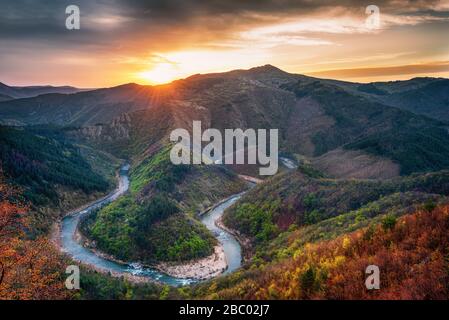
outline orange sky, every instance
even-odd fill
[[[380,25],[376,28],[369,28],[366,23],[365,7],[356,1],[327,2],[317,1],[314,7],[307,1],[286,1],[282,8],[269,1],[261,5],[249,0],[243,6],[241,1],[214,2],[214,6],[197,1],[185,1],[185,7],[152,5],[144,1],[132,0],[120,6],[120,1],[114,6],[94,5],[90,2],[80,1],[81,17],[81,30],[68,31],[64,27],[64,8],[50,3],[41,9],[41,15],[21,10],[19,5],[25,5],[24,0],[16,0],[16,4],[0,5],[0,81],[10,85],[36,85],[40,84],[71,85],[87,88],[112,86],[130,82],[145,84],[160,84],[197,73],[218,72],[270,64],[289,72],[360,82],[407,79],[417,76],[449,77],[449,1],[379,1]]]

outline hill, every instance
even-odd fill
[[[197,286],[193,292],[193,296],[217,299],[426,299],[446,299],[449,293],[447,266],[448,245],[449,209],[446,205],[435,209],[419,210],[412,214],[398,219],[386,218],[380,223],[358,231],[344,235],[331,241],[326,241],[304,246],[295,250],[291,257],[283,258],[268,264],[255,264],[243,271],[228,277]],[[380,290],[367,290],[365,286],[366,266],[374,264],[380,268]]]
[[[392,210],[398,212],[414,203],[421,203],[438,198],[443,198],[449,195],[449,172],[445,171],[384,180],[337,180],[310,176],[300,167],[297,172],[284,173],[274,177],[251,190],[225,213],[224,220],[225,224],[253,240],[253,244],[264,246],[270,241],[291,228],[306,225],[314,225],[327,220],[332,221],[336,217],[357,211],[358,213],[346,216],[350,221],[340,220],[331,230],[343,224],[348,228],[354,228],[356,222],[366,222],[380,214]],[[413,196],[406,196],[410,192],[414,192]],[[389,201],[385,200],[390,197]]]
[[[83,108],[74,116],[66,115],[70,120],[70,125],[81,126],[70,132],[76,137],[121,156],[141,154],[156,141],[168,142],[168,133],[175,128],[184,128],[191,130],[192,121],[201,120],[204,129],[216,128],[222,131],[226,128],[278,128],[280,132],[280,147],[282,152],[304,156],[310,161],[323,164],[319,168],[334,176],[344,172],[328,164],[340,163],[351,157],[352,165],[344,170],[347,174],[341,177],[367,178],[386,177],[448,168],[448,153],[449,137],[446,123],[391,106],[355,92],[346,84],[345,88],[339,83],[286,73],[272,66],[266,66],[245,70],[217,74],[197,75],[165,86],[145,87],[134,85],[108,89],[107,93],[119,100],[125,97],[127,102],[116,108],[108,104],[98,104],[99,98],[95,103],[95,115]],[[0,103],[0,112],[14,106],[5,107],[8,102]],[[97,95],[98,92],[82,93],[81,99],[85,99],[87,94]],[[68,126],[66,121],[53,120]],[[20,101],[25,107],[29,102]],[[55,108],[49,105],[48,112]],[[27,116],[28,121],[35,121]]]
[[[5,84],[0,82],[0,95],[8,96],[12,99],[25,98],[33,97],[45,94],[54,93],[69,94],[87,90],[85,89],[79,89],[74,87],[68,86],[24,86],[26,87],[9,86]]]
[[[449,79],[439,78],[422,77],[403,81],[377,82],[361,84],[345,82],[329,81],[355,94],[358,94],[370,99],[387,105],[396,107],[432,118],[447,121],[449,120]]]
[[[36,128],[32,129],[19,129],[0,126],[0,165],[7,182],[22,189],[21,193],[25,201],[30,204],[33,212],[34,233],[48,232],[50,225],[63,209],[73,208],[94,197],[104,193],[112,187],[112,183],[107,178],[111,179],[114,171],[106,169],[107,174],[99,174],[102,155],[89,149],[77,147],[65,139],[59,134],[51,134],[51,131]],[[108,167],[114,165],[108,161]],[[96,165],[91,165],[91,160]]]

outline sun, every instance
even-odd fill
[[[152,69],[138,73],[138,77],[152,84],[164,84],[180,78],[182,75],[179,69],[175,64],[169,63],[157,63]]]

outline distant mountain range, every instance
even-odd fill
[[[240,90],[218,92],[223,99],[227,93],[233,96],[245,90],[263,90],[268,91],[284,89],[280,86],[297,82],[326,84],[330,87],[338,87],[352,95],[362,97],[368,100],[410,111],[440,120],[449,120],[449,79],[441,78],[416,78],[406,81],[376,82],[364,84],[325,79],[321,79],[288,73],[270,65],[244,70],[237,70],[229,72],[202,75],[198,74],[182,80],[178,80],[169,85],[151,86],[144,86],[132,83],[110,88],[92,90],[75,88],[68,86],[55,87],[49,86],[13,87],[0,83],[0,101],[16,99],[16,101],[0,104],[1,122],[6,122],[10,116],[9,112],[14,113],[13,119],[22,119],[24,124],[47,123],[57,123],[62,125],[104,123],[122,114],[138,110],[143,110],[159,104],[181,99],[188,100],[201,100],[207,107],[208,101],[200,99],[196,95],[211,92],[220,88],[229,90],[237,86]],[[39,111],[40,116],[34,115],[35,111]]]
[[[40,95],[53,93],[69,94],[87,90],[85,89],[81,89],[69,86],[60,86],[56,87],[52,86],[27,86],[23,87],[13,86],[9,86],[5,84],[0,82],[0,101],[12,100],[13,99],[34,97]]]
[[[281,151],[309,156],[317,167],[335,176],[362,178],[392,176],[449,167],[449,138],[447,131],[449,116],[449,80],[436,78],[417,78],[406,81],[384,82],[364,84],[314,78],[285,72],[270,65],[244,70],[192,76],[167,85],[147,86],[132,84],[69,94],[55,93],[0,102],[0,123],[14,125],[49,124],[73,128],[69,131],[78,138],[85,139],[120,156],[134,156],[145,152],[154,143],[167,142],[168,133],[175,128],[190,128],[193,120],[201,120],[205,128],[279,128]],[[346,169],[341,167],[343,160],[347,165]]]

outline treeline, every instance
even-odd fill
[[[362,150],[368,153],[389,158],[400,164],[401,168],[401,175],[406,175],[417,172],[421,172],[436,171],[449,168],[449,142],[447,129],[435,127],[429,128],[403,128],[399,127],[388,131],[372,135],[345,146],[348,149]]]

